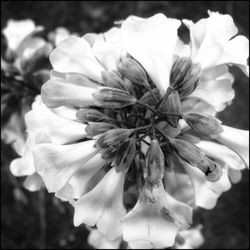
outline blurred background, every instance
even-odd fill
[[[30,18],[34,20],[36,24],[44,26],[47,32],[52,30],[59,26],[63,26],[74,32],[82,35],[88,32],[101,32],[105,31],[113,26],[114,21],[123,19],[132,14],[144,17],[148,17],[156,13],[162,12],[169,17],[191,19],[195,21],[207,16],[207,10],[230,14],[233,18],[241,34],[249,37],[249,1],[243,1],[1,1],[1,29],[4,28],[8,19],[15,19],[19,20]],[[77,228],[73,227],[73,210],[71,206],[56,199],[51,195],[43,191],[31,193],[22,188],[23,179],[13,177],[9,171],[9,162],[17,156],[12,150],[1,141],[2,148],[1,153],[1,249],[78,249],[90,249],[86,241],[89,232],[83,225]],[[211,211],[200,210],[195,217],[195,224],[200,223],[204,225],[203,233],[205,237],[205,244],[200,248],[205,249],[249,249],[249,173],[244,170],[242,181],[233,186],[231,190],[222,195],[215,209]],[[234,85],[236,96],[233,104],[225,109],[219,116],[225,124],[242,129],[249,129],[249,87],[248,80],[238,69],[232,69],[236,79]]]

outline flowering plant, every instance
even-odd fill
[[[71,35],[59,43],[49,56],[52,67],[49,78],[42,86],[41,95],[36,98],[31,110],[24,116],[28,134],[24,151],[21,158],[14,160],[11,165],[12,172],[22,175],[36,176],[35,184],[43,182],[48,191],[64,201],[70,202],[74,208],[74,225],[78,226],[83,223],[96,229],[90,233],[105,245],[115,245],[117,249],[123,239],[130,248],[163,248],[175,246],[181,248],[177,238],[185,237],[185,233],[192,224],[193,210],[199,207],[210,209],[214,208],[220,195],[231,188],[232,183],[238,182],[241,177],[241,170],[249,167],[249,152],[248,131],[227,127],[215,115],[232,102],[234,95],[233,84],[234,78],[229,71],[229,65],[235,65],[248,75],[248,39],[240,35],[230,16],[209,11],[209,17],[194,23],[188,20],[171,19],[160,13],[149,18],[131,16],[122,22],[120,27],[115,27],[102,34],[88,33],[82,37]],[[190,43],[186,44],[179,38],[178,30],[182,23],[190,30]],[[187,241],[186,245],[193,245]]]

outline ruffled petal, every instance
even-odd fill
[[[87,242],[91,246],[95,249],[119,249],[120,244],[121,246],[122,238],[119,238],[115,240],[111,241],[110,241],[107,239],[105,237],[100,231],[96,229],[92,229],[89,234]]]
[[[178,228],[174,221],[171,217],[169,213],[168,206],[164,189],[162,183],[158,185],[152,186],[146,184],[140,194],[139,199],[135,206],[123,219],[123,239],[128,242],[129,246],[137,249],[142,247],[147,248],[162,248],[171,247],[174,243]]]
[[[201,207],[207,209],[213,209],[215,206],[220,195],[231,188],[231,184],[228,177],[228,171],[226,168],[222,169],[222,176],[219,181],[215,182],[211,182],[207,181],[204,174],[198,169],[188,164],[184,167],[184,168],[189,175],[193,184],[194,189],[195,203],[196,206]]]
[[[33,153],[34,157],[35,167],[37,171],[42,177],[49,192],[56,192],[64,186],[69,180],[72,176],[79,168],[84,166],[86,162],[99,152],[93,147],[94,143],[94,140],[90,140],[84,142],[68,145],[56,145],[48,143],[38,145],[33,149]]]
[[[214,107],[217,112],[222,111],[229,104],[230,104],[233,99],[235,95],[235,91],[233,90],[232,86],[234,79],[230,73],[226,73],[225,75],[220,77],[216,79],[206,80],[201,79],[201,80],[198,86],[190,96],[193,97],[197,97],[203,100],[209,104]]]
[[[84,138],[86,134],[85,132],[86,124],[79,122],[63,118],[57,115],[53,112],[45,105],[41,102],[40,102],[33,106],[32,110],[28,112],[25,116],[25,120],[27,125],[27,129],[29,132],[36,133],[39,131],[43,131],[48,134],[52,142],[52,143],[59,144],[69,143]]]
[[[61,78],[53,78],[49,80],[42,86],[41,92],[42,100],[48,107],[52,108],[56,108],[62,106],[84,107],[92,105],[96,102],[92,94],[95,90],[95,88],[86,87],[73,84],[72,84],[65,80]]]
[[[96,39],[93,46],[93,52],[96,57],[106,70],[117,70],[118,68],[118,64],[120,60],[121,56],[122,49],[121,44],[117,43],[113,43],[106,41],[104,35],[99,35]]]
[[[177,30],[181,24],[179,20],[168,18],[162,14],[157,14],[147,19],[139,18],[132,16],[128,17],[123,23],[121,29],[122,44],[126,51],[141,64],[149,75],[160,91],[163,96],[169,85],[169,81],[174,52],[177,40]]]
[[[233,151],[228,148],[225,146],[218,143],[213,142],[209,141],[201,141],[195,145],[205,152],[208,156],[221,161],[225,163],[231,168],[235,170],[241,170],[245,168],[245,165],[241,158]]]
[[[125,177],[124,173],[120,172],[116,172],[116,168],[112,168],[97,185],[97,186],[85,195],[80,198],[75,204],[74,225],[78,226],[82,223],[92,226],[96,225],[98,229],[103,233],[108,240],[113,240],[120,236],[122,232],[121,223],[121,219],[124,215],[126,211],[123,205],[123,189]]]
[[[32,174],[26,178],[23,184],[24,187],[28,190],[32,192],[40,190],[43,186],[43,181],[41,177],[38,173],[36,173],[36,172]]]
[[[204,69],[223,64],[235,64],[236,66],[240,66],[240,68],[247,68],[247,60],[249,56],[249,42],[247,38],[243,36],[239,36],[233,37],[239,32],[233,21],[232,17],[229,15],[224,15],[214,12],[209,11],[209,17],[201,20],[195,24],[191,21],[187,20],[183,20],[184,24],[189,28],[190,32],[191,41],[192,47],[192,56],[195,62],[201,63],[202,69]],[[248,70],[244,70],[245,72]]]
[[[249,168],[249,132],[250,131],[237,129],[230,127],[224,125],[223,127],[224,131],[220,134],[219,133],[218,137],[215,139],[238,154],[244,162],[247,168]]]
[[[76,36],[70,36],[60,43],[56,49],[51,53],[50,57],[50,61],[54,69],[60,72],[68,72],[81,73],[93,80],[98,82],[102,82],[101,73],[104,69],[99,63],[96,59],[93,54],[90,46],[88,42],[84,38],[80,38]]]

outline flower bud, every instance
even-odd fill
[[[126,172],[129,168],[136,154],[136,140],[133,138],[131,138],[131,139],[123,143],[117,151],[116,156],[115,162],[116,168],[120,171]]]
[[[193,61],[188,57],[181,57],[181,58],[177,56],[172,68],[170,79],[170,84],[174,89],[178,90],[182,97],[191,94],[196,87],[198,83],[200,76],[201,68],[199,64],[195,64],[191,62]]]
[[[122,79],[113,71],[103,71],[101,72],[103,83],[104,81],[104,85],[106,85],[108,87],[122,89],[124,90]]]
[[[97,135],[105,132],[111,129],[115,128],[115,126],[109,123],[101,122],[92,122],[85,128],[86,134],[87,132],[87,137],[92,138]]]
[[[191,113],[184,115],[184,119],[192,129],[194,129],[196,132],[201,133],[207,135],[217,135],[223,132],[223,128],[221,124],[221,121],[214,117],[209,115],[202,115],[198,113]]]
[[[161,149],[157,140],[156,139],[152,140],[152,141],[147,153],[146,158],[146,169],[144,169],[144,178],[146,178],[150,183],[154,184],[158,184],[161,179],[162,181],[162,179],[164,175],[164,155]]]
[[[179,96],[178,91],[174,90],[172,90],[170,94],[166,97],[168,98],[163,98],[163,100],[160,106],[160,107],[164,112],[169,113],[178,114],[176,115],[167,115],[167,122],[172,126],[176,128],[178,125],[178,124],[180,117],[179,115],[181,114],[181,104]]]
[[[125,57],[123,58],[122,58],[120,63],[118,67],[121,74],[125,77],[132,81],[134,83],[142,85],[146,87],[147,88],[151,87],[150,86],[148,82],[146,74],[144,70],[140,64],[135,60],[131,58]]]
[[[108,108],[122,108],[136,103],[136,98],[132,97],[130,94],[125,91],[119,89],[106,87],[100,87],[91,95],[97,100],[96,105]]]
[[[80,120],[84,122],[94,122],[107,121],[111,120],[111,118],[100,112],[94,109],[82,108],[84,109],[80,109],[76,114],[76,117]]]
[[[131,134],[131,130],[130,129],[116,128],[105,132],[98,138],[95,144],[95,147],[103,149],[108,148],[116,148],[116,151],[120,145],[126,140],[127,140],[130,134]]]
[[[197,166],[203,162],[206,158],[205,154],[197,147],[190,143],[186,141],[179,139],[171,139],[170,143],[175,149],[177,153],[180,157],[191,165],[193,165]]]
[[[152,94],[155,96],[158,101],[160,101],[161,97],[159,90],[157,88],[153,88],[155,89],[152,89],[152,93],[148,92],[150,91],[148,91],[141,97],[139,101],[144,104],[148,104],[150,106],[156,105],[156,101],[153,97]]]

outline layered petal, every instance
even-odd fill
[[[101,181],[89,192],[80,198],[74,205],[75,209],[74,220],[74,225],[78,226],[82,223],[92,226],[96,225],[99,231],[103,233],[108,240],[114,240],[118,238],[122,234],[121,219],[124,215],[126,211],[123,205],[123,189],[125,177],[124,173],[120,172],[117,172],[115,168],[111,168]]]
[[[162,183],[158,185],[152,186],[146,184],[140,194],[139,199],[135,206],[123,219],[123,239],[128,242],[129,246],[136,249],[147,248],[145,249],[154,248],[162,248],[171,247],[174,243],[178,228],[171,216],[167,202],[166,195]]]
[[[86,134],[85,131],[86,125],[80,122],[70,120],[59,116],[52,112],[48,107],[38,100],[35,106],[34,104],[32,110],[28,112],[25,116],[25,120],[27,125],[27,129],[29,132],[36,133],[39,131],[44,131],[51,139],[52,143],[59,144],[69,143],[84,138]]]
[[[219,133],[218,137],[215,139],[238,154],[244,162],[247,168],[249,168],[249,132],[250,131],[237,129],[227,126],[223,126],[224,131],[220,134]]]
[[[43,181],[40,175],[36,172],[34,172],[34,173],[27,177],[24,182],[23,185],[26,189],[32,192],[40,190],[43,186]]]
[[[241,158],[233,151],[226,147],[226,146],[210,141],[201,141],[195,146],[197,146],[210,157],[214,159],[217,159],[225,163],[231,168],[235,170],[241,170],[245,168],[245,165]]]
[[[226,106],[230,104],[233,99],[235,95],[235,93],[232,87],[233,82],[234,80],[233,76],[229,73],[226,73],[226,74],[217,78],[209,79],[208,75],[207,77],[207,81],[204,75],[204,77],[200,82],[198,86],[190,96],[193,97],[197,97],[203,100],[209,104],[214,107],[217,112],[222,111]],[[214,71],[214,76],[216,76],[216,74]]]
[[[89,234],[87,242],[91,246],[95,249],[119,249],[120,244],[121,246],[122,238],[114,239],[116,240],[111,241],[107,239],[106,238],[99,230],[95,229],[91,229],[90,233]]]
[[[50,78],[42,87],[41,92],[42,100],[48,107],[52,108],[56,108],[62,106],[84,107],[92,105],[96,102],[92,94],[95,90],[95,88],[81,86],[70,83],[68,81],[61,78]]]
[[[171,70],[173,59],[173,55],[175,50],[177,39],[177,30],[181,23],[179,20],[168,18],[162,14],[157,14],[147,19],[139,18],[132,16],[128,17],[123,23],[121,29],[121,36],[122,44],[126,51],[142,65],[157,87],[163,96],[169,85],[170,72]]]
[[[249,56],[249,42],[247,38],[243,36],[239,36],[233,37],[239,32],[233,21],[232,17],[229,15],[224,15],[214,12],[209,11],[209,17],[205,19],[202,19],[195,24],[191,21],[187,20],[183,20],[184,24],[189,28],[190,32],[191,41],[192,47],[192,56],[195,62],[201,63],[202,69],[204,69],[223,64],[235,64],[236,66],[240,65],[240,68],[244,68],[246,73],[247,64],[247,60]]]
[[[188,164],[184,167],[190,178],[193,184],[195,201],[195,205],[206,209],[213,209],[215,206],[220,195],[231,188],[231,184],[228,177],[228,170],[225,168],[222,169],[222,177],[216,182],[210,182],[206,180],[204,173],[203,173],[198,169]]]
[[[69,145],[56,145],[49,143],[38,145],[34,147],[33,152],[36,171],[41,175],[49,192],[56,192],[63,187],[77,170],[85,165],[87,161],[97,154],[98,150],[93,147],[94,143],[93,140],[83,142]]]
[[[92,50],[88,42],[84,38],[80,38],[76,36],[70,36],[61,42],[55,50],[51,53],[50,57],[50,61],[54,69],[60,72],[64,72],[64,73],[68,72],[81,73],[93,80],[98,82],[102,82],[101,73],[104,69],[96,59],[92,52]]]

